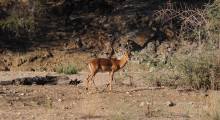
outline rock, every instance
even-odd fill
[[[138,44],[139,46],[143,47],[147,41],[148,40],[154,36],[154,33],[152,29],[144,29],[146,30],[142,30],[138,32],[137,32],[134,38],[134,42]]]
[[[19,112],[16,114],[19,116],[22,114]]]
[[[75,48],[79,48],[83,47],[83,43],[81,39],[76,39],[75,42]]]
[[[38,55],[33,55],[35,56],[30,56],[29,60],[27,61],[29,62],[33,62],[37,60],[40,56]]]
[[[146,46],[146,53],[151,56],[155,55],[156,51],[157,47],[156,49],[156,45],[155,41],[151,41],[153,42],[149,42]]]
[[[144,106],[144,102],[141,102],[139,106],[142,107]]]
[[[58,99],[58,102],[62,102],[63,100],[62,99]]]
[[[28,71],[34,72],[35,70],[36,69],[30,68],[29,67]]]
[[[154,67],[150,67],[149,73],[150,72],[156,71],[155,70],[155,68]]]
[[[5,87],[3,87],[4,92],[6,90],[8,89]]]
[[[1,66],[0,69],[0,71],[10,71],[10,69],[6,66]]]
[[[131,80],[130,79],[126,79],[121,82],[125,85],[131,85]]]
[[[24,96],[25,94],[26,93],[21,93],[20,96]]]
[[[4,50],[3,53],[5,55],[12,56],[16,55],[14,54],[16,53],[10,50]]]
[[[149,106],[154,104],[152,102],[149,102],[145,103]]]
[[[167,104],[169,107],[172,107],[176,105],[176,104],[171,101],[168,101]]]
[[[26,58],[25,60],[22,58],[18,58],[20,59],[16,59],[16,64],[18,67],[27,62]]]
[[[187,103],[190,105],[191,105],[194,103],[192,102]]]

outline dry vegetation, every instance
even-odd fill
[[[21,54],[1,55],[2,60],[9,66],[11,71],[7,72],[0,72],[0,81],[10,80],[21,77],[30,76],[30,77],[51,75],[58,76],[68,76],[74,79],[76,78],[84,82],[77,86],[65,85],[48,85],[40,86],[36,85],[26,86],[16,85],[0,86],[0,119],[4,120],[25,119],[46,119],[50,120],[57,119],[81,119],[132,120],[136,119],[139,120],[147,119],[154,120],[177,120],[189,119],[198,120],[202,119],[207,120],[220,120],[220,95],[219,91],[220,87],[220,40],[219,31],[220,25],[219,20],[220,6],[220,2],[216,0],[200,9],[186,5],[177,8],[176,4],[169,1],[159,10],[155,12],[154,16],[157,20],[157,24],[165,25],[176,26],[176,34],[170,32],[175,41],[167,41],[159,43],[156,52],[158,56],[148,56],[145,52],[139,51],[134,52],[133,58],[141,58],[130,61],[123,70],[116,73],[114,79],[113,91],[106,90],[106,85],[109,81],[109,73],[98,73],[94,79],[99,89],[104,91],[100,92],[96,91],[91,81],[89,93],[85,89],[86,78],[90,74],[86,63],[92,58],[90,53],[80,52],[69,54],[68,51],[34,51]],[[175,46],[167,48],[172,52],[166,53],[164,49],[167,44]],[[11,72],[20,70],[21,71],[36,71],[34,72]],[[114,18],[115,22],[120,22],[121,18]],[[9,70],[4,67],[0,65],[0,69]],[[73,70],[76,74],[72,75]]]
[[[219,112],[220,108],[220,98],[217,92],[216,91],[212,91],[211,90],[210,95],[207,100],[206,105],[203,110],[202,117],[204,120],[216,120],[220,119],[220,110]]]

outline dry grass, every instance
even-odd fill
[[[96,95],[90,94],[85,94],[85,95],[84,99],[80,105],[80,110],[81,108],[82,117],[80,118],[84,119],[99,118],[101,118],[101,114],[100,116],[99,113],[101,109],[101,105],[102,101],[101,97],[97,94]]]
[[[219,120],[220,118],[220,96],[218,96],[217,91],[212,91],[210,94],[208,99],[207,102],[206,106],[204,107],[202,116],[204,120]]]

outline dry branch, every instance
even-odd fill
[[[186,4],[185,3],[183,7],[182,4],[178,9],[176,3],[171,3],[169,0],[162,9],[162,6],[161,9],[156,11],[153,16],[154,16],[156,20],[162,21],[162,23],[171,22],[172,24],[176,24],[179,27],[177,31],[177,34],[182,34],[186,37],[184,38],[192,38],[192,32],[196,29],[198,29],[200,32],[201,30],[203,25],[207,24],[207,19],[205,16],[205,9],[201,9],[193,7],[191,7]],[[201,39],[200,37],[199,39]]]

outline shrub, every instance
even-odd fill
[[[186,76],[185,83],[193,88],[200,89],[202,87],[206,89],[210,89],[211,84],[209,78],[211,70],[211,65],[207,62],[209,61],[201,61],[201,59],[199,58],[187,58],[183,60],[182,60],[179,65],[178,67],[179,71],[183,72]]]
[[[204,4],[205,8],[190,7],[189,5],[185,4],[184,6],[178,7],[175,2],[168,1],[165,5],[165,7],[164,7],[159,10],[155,11],[154,15],[156,19],[162,21],[160,22],[164,23],[168,22],[171,23],[175,26],[178,26],[176,32],[177,30],[176,34],[179,38],[179,39],[183,38],[185,40],[196,41],[200,44],[200,48],[204,43],[208,44],[207,43],[212,45],[214,49],[219,48],[220,40],[219,42],[220,35],[219,37],[220,31],[219,33],[220,22],[220,18],[219,14],[220,10],[220,2],[217,0],[214,3],[205,5]]]
[[[207,26],[204,26],[205,31],[210,44],[211,44],[213,48],[219,48],[220,46],[220,29],[219,31],[220,25],[220,14],[219,16],[220,10],[220,1],[216,0],[213,4],[207,6],[207,8],[205,12],[206,16],[208,20],[208,21],[206,25]]]
[[[46,14],[46,6],[44,2],[42,1],[36,1],[28,0],[25,2],[16,1],[7,3],[5,4],[8,4],[7,10],[7,14],[3,14],[5,15],[1,18],[0,19],[0,28],[1,28],[6,31],[8,31],[12,34],[10,35],[13,36],[15,35],[15,39],[16,38],[20,36],[20,34],[33,33],[35,32],[35,29],[38,24],[36,18],[38,18],[45,14]]]
[[[211,54],[206,53],[205,55],[200,55],[197,57],[188,57],[184,59],[179,59],[177,60],[179,64],[177,65],[177,69],[180,73],[184,73],[183,74],[182,84],[190,86],[195,89],[206,89],[204,90],[213,89],[218,89],[220,88],[219,83],[220,82],[219,79],[220,75],[219,74],[220,62],[218,57]]]
[[[55,71],[60,74],[61,73],[63,73],[63,66],[62,66],[58,67],[59,68]]]
[[[78,72],[77,68],[73,65],[68,65],[64,67],[63,72],[65,74],[77,74]]]
[[[155,86],[165,86],[173,88],[177,88],[178,86],[183,87],[189,87],[193,89],[206,89],[204,90],[212,89],[216,90],[220,89],[220,56],[218,55],[219,51],[218,50],[212,51],[210,51],[204,50],[203,53],[193,57],[185,55],[180,54],[177,56],[169,57],[167,60],[167,64],[162,61],[155,60],[151,61],[150,61],[149,65],[154,69],[150,70],[142,75],[142,78],[145,80],[144,83]]]
[[[62,66],[61,66],[55,71],[58,73],[71,74],[77,74],[78,73],[78,69],[73,65],[68,65],[64,67]]]

